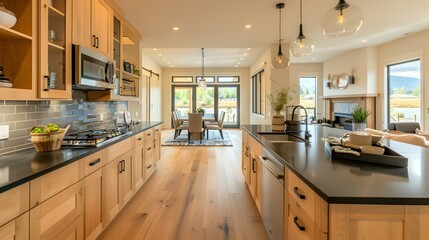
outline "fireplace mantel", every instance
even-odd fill
[[[323,99],[324,105],[324,117],[327,119],[334,120],[334,104],[339,103],[355,103],[359,105],[363,108],[367,110],[371,113],[367,120],[367,126],[370,128],[375,128],[376,110],[376,99],[380,94],[356,94],[354,95],[342,95],[326,96],[322,96],[321,99]]]

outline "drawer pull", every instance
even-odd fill
[[[101,162],[101,160],[99,157],[98,159],[94,161],[89,163],[89,166],[93,166],[96,165]]]
[[[267,164],[266,161],[270,161],[269,160],[267,157],[263,156],[259,156],[260,159],[262,163],[268,171],[272,173],[276,179],[284,179],[284,174],[282,173],[278,173]]]
[[[146,168],[149,169],[153,166],[151,165],[150,165]]]
[[[142,139],[142,137],[138,138],[138,141],[141,141]]]
[[[305,231],[305,227],[301,225],[298,221],[298,217],[294,217],[294,222],[297,227],[300,231]]]
[[[149,150],[147,151],[151,150],[151,147],[150,147],[146,149]]]
[[[150,136],[152,134],[148,133],[147,136]]]
[[[255,165],[256,159],[254,158],[252,158],[252,172],[255,173],[256,173]]]
[[[294,191],[297,196],[301,199],[306,199],[306,196],[302,194],[298,191],[298,187],[294,187]]]
[[[93,43],[92,47],[96,47],[96,36],[94,35],[92,35]]]
[[[119,174],[122,173],[122,161],[119,161],[118,166],[118,170]]]
[[[159,129],[156,129],[156,131],[159,131]]]

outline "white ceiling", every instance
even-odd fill
[[[278,42],[278,11],[274,5],[283,1],[286,5],[282,12],[282,38],[289,43],[294,40],[298,34],[299,26],[299,0],[276,1],[272,0],[146,0],[113,0],[124,10],[126,19],[132,23],[141,33],[143,37],[142,44],[144,54],[162,67],[201,67],[201,48],[205,47],[205,67],[250,67],[272,43]],[[339,54],[354,49],[367,46],[374,46],[400,38],[406,34],[418,32],[429,28],[429,0],[348,0],[348,4],[353,4],[359,7],[362,13],[364,22],[360,30],[351,36],[335,39],[327,38],[322,34],[320,23],[323,15],[337,4],[339,0],[303,0],[303,18],[304,34],[315,42],[315,50],[313,56],[298,58],[291,57],[291,63],[322,62]],[[172,27],[180,27],[179,31],[174,31]],[[250,29],[243,28],[248,24],[252,25]]]

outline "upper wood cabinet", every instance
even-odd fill
[[[39,65],[38,97],[52,99],[71,99],[71,27],[71,1],[63,0],[47,1],[49,0],[41,0],[39,7],[40,12],[39,29]]]
[[[5,8],[15,13],[17,20],[16,24],[11,29],[0,26],[0,65],[3,69],[4,77],[11,81],[13,87],[0,87],[0,100],[20,100],[36,99],[36,88],[37,62],[37,17],[38,1],[34,0],[1,0]]]
[[[78,45],[82,45],[90,49],[92,49],[108,57],[112,58],[111,43],[111,31],[111,26],[112,12],[110,6],[103,0],[73,0],[73,32],[72,43]]]

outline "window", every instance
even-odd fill
[[[173,76],[172,78],[172,82],[175,83],[192,83],[193,81],[193,77],[191,76],[187,77],[189,76]]]
[[[213,76],[205,76],[204,78],[206,81],[206,83],[214,83],[215,81],[215,77]],[[196,79],[196,81],[198,84],[201,78],[201,76],[197,76]]]
[[[251,78],[252,86],[252,113],[263,115],[265,114],[265,95],[264,97],[265,91],[265,77],[264,70],[261,70],[261,71],[257,73]]]
[[[387,74],[388,98],[387,100],[388,104],[388,122],[421,122],[421,80],[420,59],[415,59],[409,61],[387,65]]]
[[[316,77],[300,77],[300,105],[301,105],[306,108],[308,116],[308,118],[315,118],[316,106]],[[305,114],[301,114],[302,117]]]
[[[239,81],[239,76],[218,76],[218,83],[238,83]]]

